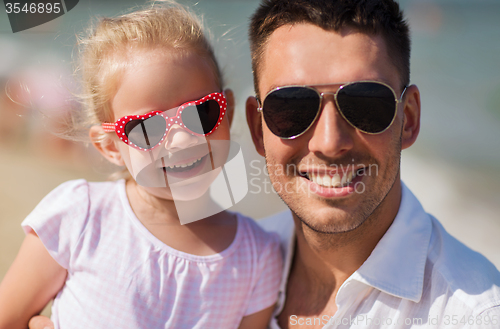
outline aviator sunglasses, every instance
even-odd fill
[[[163,142],[172,126],[177,125],[194,135],[199,136],[207,136],[213,133],[221,123],[226,112],[227,104],[225,96],[221,93],[212,93],[196,101],[187,102],[178,107],[175,116],[170,117],[166,115],[166,111],[154,111],[141,115],[131,115],[123,117],[114,123],[102,123],[102,127],[105,132],[115,132],[122,142],[134,148],[145,151],[153,149]]]
[[[267,94],[262,104],[259,101],[258,111],[262,112],[266,123],[272,133],[283,139],[293,139],[305,133],[314,123],[321,112],[323,96],[329,94],[334,95],[335,102],[338,110],[344,119],[353,127],[367,134],[380,134],[390,127],[396,115],[398,102],[400,103],[407,88],[405,87],[399,98],[390,86],[384,83],[376,81],[359,81],[341,84],[336,92],[320,92],[313,87],[331,86],[340,85],[336,84],[309,86],[285,86],[274,89]]]

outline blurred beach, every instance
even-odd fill
[[[420,200],[426,210],[437,218],[451,234],[471,248],[481,253],[500,269],[500,64],[500,2],[495,0],[472,1],[460,0],[408,0],[400,2],[408,18],[412,32],[411,81],[421,89],[422,117],[420,136],[414,146],[403,152],[401,173],[404,181]],[[15,257],[24,235],[19,224],[49,191],[66,180],[80,178],[91,180],[105,180],[114,169],[101,160],[96,152],[84,145],[59,139],[54,132],[61,132],[68,110],[77,106],[72,98],[75,84],[72,74],[75,36],[86,27],[90,17],[96,15],[118,15],[137,3],[133,1],[113,1],[81,0],[74,9],[58,19],[29,30],[12,34],[6,13],[0,11],[0,280]],[[257,190],[250,185],[248,195],[232,209],[258,219],[287,208],[271,190],[265,174],[258,175],[257,167],[263,169],[264,161],[255,153],[246,125],[244,106],[246,98],[254,94],[247,37],[248,18],[257,6],[259,1],[202,0],[194,6],[195,11],[204,15],[204,22],[211,29],[216,52],[225,75],[226,85],[234,90],[238,104],[232,130],[233,137],[242,147],[247,166],[247,173],[268,189]],[[10,91],[13,101],[5,96],[5,88]]]

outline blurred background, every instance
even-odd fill
[[[422,104],[422,121],[420,135],[415,145],[402,153],[402,178],[421,201],[425,209],[437,217],[449,232],[473,249],[482,253],[500,269],[500,0],[400,0],[412,30],[411,82],[420,87]],[[88,26],[90,17],[118,15],[143,2],[123,0],[81,0],[76,7],[63,16],[35,28],[13,34],[6,14],[0,4],[0,280],[15,257],[24,236],[20,224],[47,193],[61,183],[70,179],[105,180],[115,169],[106,164],[88,145],[57,138],[65,129],[69,111],[79,108],[72,94],[78,90],[73,73],[76,38]],[[213,44],[225,75],[226,85],[234,90],[237,102],[237,110],[232,129],[233,138],[242,146],[249,176],[254,179],[249,186],[249,194],[233,209],[258,219],[287,208],[272,191],[268,180],[263,172],[264,162],[255,152],[249,136],[244,113],[244,104],[247,97],[253,94],[253,88],[247,35],[248,19],[258,5],[258,1],[228,0],[203,0],[198,2],[183,1],[204,17],[204,23],[211,31]]]

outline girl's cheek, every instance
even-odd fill
[[[213,139],[216,140],[229,140],[230,138],[230,129],[229,122],[227,119],[227,115],[223,120],[221,124],[215,131],[215,132],[205,138],[209,140]]]

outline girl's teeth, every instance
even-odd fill
[[[172,169],[177,168],[185,168],[193,165],[202,159],[202,157],[199,158],[189,163],[173,165],[172,166],[168,166],[166,167]]]

